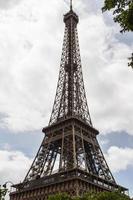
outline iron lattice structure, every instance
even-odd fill
[[[72,5],[70,11],[64,16],[65,30],[59,77],[56,95],[49,125],[42,129],[45,135],[41,145],[31,167],[22,183],[14,186],[18,190],[11,194],[11,200],[26,199],[26,200],[33,199],[47,199],[47,195],[59,192],[67,192],[72,195],[81,195],[85,192],[92,189],[98,191],[106,190],[110,191],[118,189],[120,187],[124,192],[125,188],[117,185],[104,157],[97,140],[98,131],[93,127],[87,103],[83,79],[79,46],[78,39],[77,26],[79,19],[77,15],[73,12]]]
[[[59,78],[56,95],[52,113],[50,120],[50,125],[62,119],[65,119],[73,116],[81,119],[87,122],[91,127],[92,125],[88,107],[87,102],[84,85],[82,71],[81,63],[79,45],[78,38],[77,25],[78,21],[78,17],[72,10],[67,14],[66,14],[64,18],[65,26],[65,30],[63,46],[62,52],[61,63],[60,69]]]
[[[77,126],[73,123],[68,126],[60,131],[60,133],[52,131],[47,134],[47,130],[44,129],[45,137],[37,155],[25,179],[25,181],[36,179],[36,177],[41,177],[53,174],[56,164],[56,170],[61,171],[67,171],[74,168],[78,168],[83,169],[88,172],[94,174],[107,180],[115,182],[115,181],[110,171],[104,158],[96,137],[96,133],[86,133]],[[92,124],[87,103],[85,92],[82,72],[80,55],[77,29],[78,17],[71,9],[69,13],[65,15],[64,19],[65,25],[65,31],[61,61],[58,85],[54,104],[49,124],[51,126],[60,122],[65,121],[65,122],[69,119],[77,119],[87,124],[90,129]],[[84,137],[89,137],[90,141],[88,142]]]

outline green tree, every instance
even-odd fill
[[[133,0],[104,0],[104,5],[102,9],[103,12],[112,10],[113,11],[114,19],[113,17],[114,21],[115,22],[119,23],[121,28],[120,32],[123,33],[127,31],[129,31],[133,32]],[[129,66],[131,66],[133,69],[133,52],[131,56],[129,59],[128,67]]]
[[[118,192],[104,192],[96,193],[92,192],[84,194],[82,197],[71,197],[68,195],[64,193],[64,194],[62,193],[50,196],[49,196],[48,200],[130,200],[130,197],[124,194],[117,191]]]
[[[5,188],[1,188],[1,184],[0,186],[0,200],[4,200],[7,193],[7,189]]]
[[[126,195],[119,192],[102,192],[100,193],[90,193],[92,194],[88,193],[90,194],[84,194],[86,195],[82,198],[85,200],[130,200],[129,196]]]
[[[72,200],[72,199],[68,194],[64,193],[57,193],[59,194],[52,195],[48,197],[48,200]]]

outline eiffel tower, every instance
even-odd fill
[[[55,99],[53,108],[48,127],[43,128],[44,138],[35,158],[23,182],[13,186],[17,191],[10,193],[10,200],[46,200],[49,195],[64,191],[72,196],[80,196],[84,193],[92,190],[97,192],[104,191],[111,191],[121,189],[122,192],[127,191],[124,187],[117,185],[115,180],[108,166],[97,140],[97,136],[99,133],[93,126],[88,108],[84,85],[82,71],[80,54],[78,38],[77,25],[79,21],[78,15],[73,10],[71,0],[70,7],[70,11],[64,15],[65,30],[59,77]]]

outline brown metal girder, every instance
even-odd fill
[[[38,182],[37,186],[38,184],[39,186],[39,182],[40,184],[44,185],[42,186],[43,188],[45,184],[46,185],[50,185],[55,184],[55,180],[54,182],[49,181],[48,183],[44,183],[42,184],[43,179],[44,180],[50,180],[52,178],[57,178],[55,177],[62,178],[59,176],[68,175],[74,172],[76,173],[75,176],[72,178],[74,179],[78,177],[78,174],[77,173],[82,173],[80,174],[86,175],[86,179],[82,179],[85,180],[87,182],[89,181],[90,183],[95,183],[91,181],[92,182],[90,182],[88,178],[90,178],[94,179],[103,183],[111,186],[115,188],[120,188],[124,191],[128,190],[126,189],[128,188],[125,188],[114,183],[101,178],[95,175],[84,171],[79,169],[72,169],[74,170],[69,170],[65,172],[59,172],[55,174],[41,178],[38,180],[29,181],[29,185],[30,183]],[[22,186],[25,184],[23,183],[21,184],[14,185],[11,187],[18,188],[20,187],[18,186]],[[67,178],[65,179],[60,180],[60,182],[65,182],[63,181],[68,180]],[[98,188],[100,185],[100,184],[96,184]],[[31,186],[27,187],[29,188]],[[22,190],[24,190],[23,188]]]
[[[32,188],[24,189],[20,191],[12,192],[11,195],[22,194],[27,192],[31,192],[35,191],[39,189],[44,189],[50,187],[52,185],[56,185],[56,186],[61,184],[62,182],[67,184],[68,183],[72,182],[72,181],[74,182],[81,181],[88,184],[88,188],[89,190],[89,186],[92,185],[96,188],[98,188],[109,191],[113,191],[112,190],[108,188],[101,185],[97,185],[96,183],[93,183],[89,181],[87,181],[80,177],[74,177],[76,178],[71,178],[61,181],[63,180],[56,182],[54,182],[54,183],[41,186],[40,185],[36,187]]]
[[[61,134],[54,137],[52,137],[51,142],[55,142],[57,140],[61,140],[62,138],[62,132]],[[93,139],[90,138],[83,135],[83,140],[84,140],[90,144],[94,143]],[[65,133],[64,131],[64,137],[71,135],[73,133],[70,131],[68,132]],[[75,132],[75,136],[77,136],[81,138],[81,135]],[[94,144],[98,149],[99,146],[95,144]],[[46,144],[50,143],[48,142],[50,141],[46,142],[44,143]]]
[[[44,185],[40,185],[29,188],[25,188],[21,190],[14,192],[12,192],[12,196],[13,194],[22,193],[28,191],[34,191],[38,189],[41,189],[46,188],[52,185],[56,185],[61,183],[64,182],[62,183],[68,182],[80,180],[81,181],[90,184],[88,185],[92,185],[96,188],[100,188],[104,190],[111,191],[112,191],[112,189],[115,189],[113,190],[117,189],[121,188],[124,191],[128,190],[127,189],[118,185],[116,185],[108,184],[108,187],[105,186],[101,184],[98,184],[88,180],[81,177],[76,176],[74,177],[69,177],[65,179],[53,182],[54,183],[48,183]],[[113,188],[109,188],[110,187],[111,187]],[[103,183],[104,185],[104,182]],[[89,189],[89,186],[88,187]]]
[[[51,132],[53,130],[57,130],[62,127],[63,128],[65,128],[67,125],[68,124],[74,123],[78,125],[79,126],[80,124],[83,130],[83,127],[85,127],[85,130],[90,130],[91,132],[92,133],[96,135],[100,134],[99,133],[99,131],[92,127],[87,123],[83,121],[82,120],[75,117],[69,117],[71,118],[64,119],[60,121],[56,122],[56,123],[49,126],[44,127],[42,130],[43,133]]]

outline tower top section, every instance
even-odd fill
[[[64,15],[64,23],[68,23],[66,22],[71,20],[69,19],[73,19],[76,23],[76,25],[79,21],[79,18],[77,14],[73,11],[72,0],[70,0],[70,11]]]
[[[92,128],[92,124],[88,106],[85,91],[83,79],[81,62],[79,46],[78,38],[77,25],[79,21],[79,18],[77,14],[73,11],[72,4],[72,0],[70,0],[70,9],[64,16],[65,30],[63,46],[62,51],[61,62],[60,67],[59,78],[57,88],[56,95],[52,112],[49,124],[50,125],[60,122],[60,121],[72,118],[76,118],[83,121],[89,124]]]

